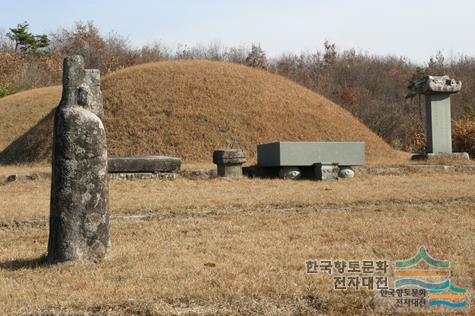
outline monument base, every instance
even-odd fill
[[[455,153],[430,153],[414,154],[411,158],[411,160],[425,160],[444,159],[468,160],[470,159],[469,154],[465,152],[457,152]]]

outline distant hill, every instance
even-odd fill
[[[325,98],[283,77],[237,64],[206,61],[170,61],[135,66],[115,72],[104,78],[102,85],[105,108],[104,122],[107,132],[109,154],[115,156],[138,155],[168,155],[181,157],[188,161],[211,161],[212,152],[215,148],[238,147],[245,149],[251,160],[255,158],[257,144],[274,141],[366,141],[367,161],[381,161],[406,157],[403,153],[394,150],[347,111]],[[0,121],[1,127],[0,150],[0,163],[38,162],[51,159],[52,109],[58,104],[60,97],[60,86],[28,91],[0,99]]]

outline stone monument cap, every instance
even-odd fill
[[[241,149],[218,149],[213,152],[213,163],[218,164],[241,164],[246,162],[246,156],[243,150]]]
[[[456,93],[460,91],[462,87],[462,82],[452,79],[449,76],[446,75],[442,76],[427,76],[422,80],[416,83],[415,89],[417,93],[422,94],[447,94]]]

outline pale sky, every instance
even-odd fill
[[[134,1],[122,0],[0,0],[0,27],[5,30],[27,20],[33,33],[51,33],[62,27],[72,27],[75,21],[93,20],[103,33],[114,31],[128,38],[131,44],[137,47],[158,40],[174,49],[180,44],[195,45],[219,41],[225,46],[238,46],[242,44],[260,43],[263,49],[272,57],[284,53],[310,52],[322,49],[325,39],[335,43],[339,49],[355,48],[370,54],[404,56],[416,62],[425,62],[439,50],[450,56],[466,55],[475,57],[475,1],[465,0],[398,0],[394,1],[376,0],[260,0],[236,0],[232,1],[222,0],[172,0],[166,1],[138,0]]]

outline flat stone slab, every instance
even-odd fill
[[[462,82],[452,79],[448,76],[428,76],[422,80],[417,82],[415,88],[416,92],[422,94],[443,93],[447,94],[456,93],[460,91],[462,87]]]
[[[475,173],[475,165],[469,164],[471,165],[411,165],[400,167],[372,167],[368,168],[362,167],[357,167],[356,169],[358,173],[363,174],[386,175],[408,174],[413,173],[430,173],[434,172],[439,173],[450,173],[454,172],[471,173]]]
[[[189,179],[208,179],[217,177],[217,170],[215,169],[188,169],[190,170],[185,170],[181,172],[181,176],[182,176]]]
[[[51,178],[51,173],[49,172],[39,172],[35,173],[22,173],[9,175],[5,178],[5,182],[11,182],[20,181],[31,180],[46,179]]]
[[[259,167],[305,166],[311,166],[315,164],[324,162],[329,163],[335,163],[341,166],[356,166],[365,164],[365,142],[274,142],[276,143],[263,144],[257,145],[257,158]]]
[[[124,180],[162,180],[173,181],[177,179],[178,175],[178,173],[165,173],[159,172],[161,173],[111,173],[110,176],[111,179]]]
[[[411,157],[411,160],[425,160],[444,159],[467,160],[471,159],[470,158],[469,154],[465,152],[458,152],[454,153],[428,153],[416,154]]]
[[[147,156],[143,157],[109,157],[108,162],[108,172],[111,173],[179,173],[181,166],[181,159],[172,157],[162,156]]]

